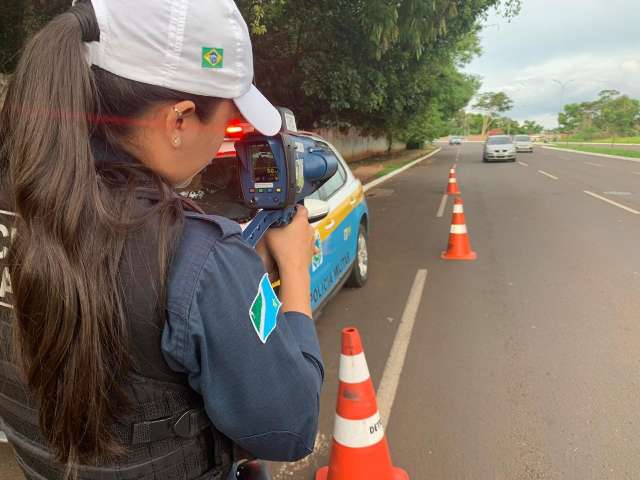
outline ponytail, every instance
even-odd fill
[[[72,10],[55,18],[28,43],[12,80],[0,118],[0,172],[7,171],[9,195],[16,213],[17,234],[8,255],[15,311],[14,346],[17,360],[39,405],[41,432],[55,453],[58,461],[71,467],[126,453],[111,428],[127,399],[122,388],[130,369],[128,336],[119,277],[126,237],[130,230],[140,228],[151,218],[157,219],[159,279],[149,279],[157,297],[159,312],[164,312],[166,275],[184,217],[181,204],[167,182],[140,164],[96,164],[91,147],[92,136],[113,150],[123,149],[131,137],[134,120],[158,103],[185,100],[194,101],[197,115],[206,120],[218,106],[218,99],[189,94],[128,80],[87,64],[84,41],[98,41],[99,31],[91,4],[79,2]],[[160,201],[132,220],[136,190],[143,176],[145,188],[156,188]]]
[[[9,258],[15,303],[16,325],[13,336],[16,356],[39,406],[41,432],[54,451],[59,462],[71,466],[88,459],[123,454],[123,448],[108,427],[115,416],[118,401],[123,399],[118,385],[127,368],[127,330],[123,323],[122,304],[116,281],[122,241],[118,232],[111,228],[90,145],[91,119],[96,114],[96,90],[91,70],[86,60],[81,27],[76,10],[59,15],[29,42],[14,74],[0,119],[3,145],[3,160],[7,161],[10,193],[16,213],[17,234]]]

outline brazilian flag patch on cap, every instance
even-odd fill
[[[276,295],[270,282],[268,274],[265,273],[260,282],[256,296],[250,308],[249,314],[252,324],[262,343],[266,343],[269,336],[275,329],[277,325],[278,314],[282,304]]]
[[[202,68],[213,69],[219,68],[223,68],[224,58],[224,49],[218,48],[202,47]]]

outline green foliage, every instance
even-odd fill
[[[603,154],[620,156],[632,158],[640,158],[640,151],[636,150],[632,150],[620,148],[614,148],[603,146],[567,145],[564,143],[557,145],[559,147],[579,151],[591,153],[598,153]]]
[[[494,115],[499,112],[504,112],[509,110],[513,107],[513,102],[507,94],[503,92],[488,92],[478,95],[474,108],[484,111],[492,115]]]
[[[535,121],[525,120],[522,126],[522,131],[518,133],[535,134],[539,134],[543,132],[544,131],[544,127],[536,122]]]
[[[17,61],[19,53],[23,43],[25,34],[23,26],[24,20],[24,13],[23,2],[20,0],[4,0],[0,5],[0,71],[1,73],[12,71]]]
[[[473,107],[485,113],[481,134],[484,136],[491,125],[493,120],[497,114],[510,110],[514,104],[512,100],[505,92],[486,92],[478,96]]]
[[[8,73],[12,72],[19,58],[22,47],[27,38],[39,29],[54,16],[67,10],[72,2],[65,0],[3,0],[0,6],[0,73]]]
[[[564,106],[564,111],[558,115],[558,122],[560,126],[560,132],[571,133],[573,137],[583,140],[591,140],[600,137],[610,137],[634,135],[640,131],[640,100],[631,98],[614,90],[602,90],[595,101],[570,104]]]
[[[251,23],[256,18],[253,12],[256,5],[261,8],[260,35],[254,37],[256,83],[274,103],[289,106],[296,114],[303,129],[324,126],[358,126],[370,134],[385,135],[391,141],[398,139],[428,140],[446,130],[448,119],[469,101],[479,87],[478,79],[461,73],[458,69],[479,52],[477,21],[492,7],[498,4],[516,6],[518,2],[495,0],[405,0],[400,2],[387,0],[335,0],[331,1],[297,0],[241,0],[238,5]]]
[[[616,137],[615,139],[611,137],[599,137],[596,139],[592,139],[593,143],[599,143],[632,144],[640,144],[640,136],[633,136],[629,137]],[[579,138],[575,136],[570,136],[563,140],[570,141],[585,141],[585,138]],[[588,140],[584,143],[588,143],[592,140]]]
[[[423,142],[445,133],[454,114],[466,105],[479,88],[479,80],[459,70],[479,53],[478,24],[492,7],[500,7],[507,17],[515,15],[521,6],[519,0],[236,0],[246,19],[253,37],[256,84],[274,103],[287,106],[295,112],[302,129],[329,125],[341,127],[356,126],[368,133],[384,135],[391,141],[395,139]],[[5,72],[11,72],[23,41],[52,16],[67,9],[70,0],[5,0],[1,8],[0,65]]]
[[[449,123],[447,133],[466,136],[471,135],[482,135],[484,120],[484,115],[477,113],[470,113],[460,110]],[[530,120],[526,120],[521,124],[515,120],[503,116],[494,118],[493,126],[507,133],[514,134],[539,134],[544,131],[544,127],[536,122]]]
[[[449,123],[448,133],[456,135],[468,136],[469,135],[480,135],[482,131],[484,115],[477,113],[468,113],[461,109],[456,114]]]

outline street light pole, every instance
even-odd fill
[[[552,81],[560,85],[561,89],[561,111],[564,110],[564,102],[565,92],[567,85],[576,80],[572,79],[571,79],[564,81],[563,81],[556,79],[552,79]],[[568,139],[567,142],[568,144]]]

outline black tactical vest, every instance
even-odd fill
[[[232,462],[232,446],[230,441],[212,427],[203,409],[202,398],[189,387],[186,377],[169,369],[162,355],[160,344],[165,321],[164,312],[158,313],[156,307],[157,301],[149,281],[150,275],[158,275],[157,248],[157,234],[152,227],[130,234],[121,268],[121,274],[125,295],[125,308],[129,329],[132,370],[128,383],[124,387],[132,407],[130,412],[111,427],[129,453],[115,464],[113,460],[101,459],[94,465],[79,467],[78,480],[217,480],[226,478]],[[0,190],[0,417],[3,423],[2,427],[15,450],[17,460],[28,479],[53,480],[63,479],[64,467],[56,463],[38,428],[38,408],[12,361],[11,352],[12,324],[12,291],[7,264],[7,256],[14,219],[8,202],[3,201]],[[54,285],[50,294],[55,295]]]

